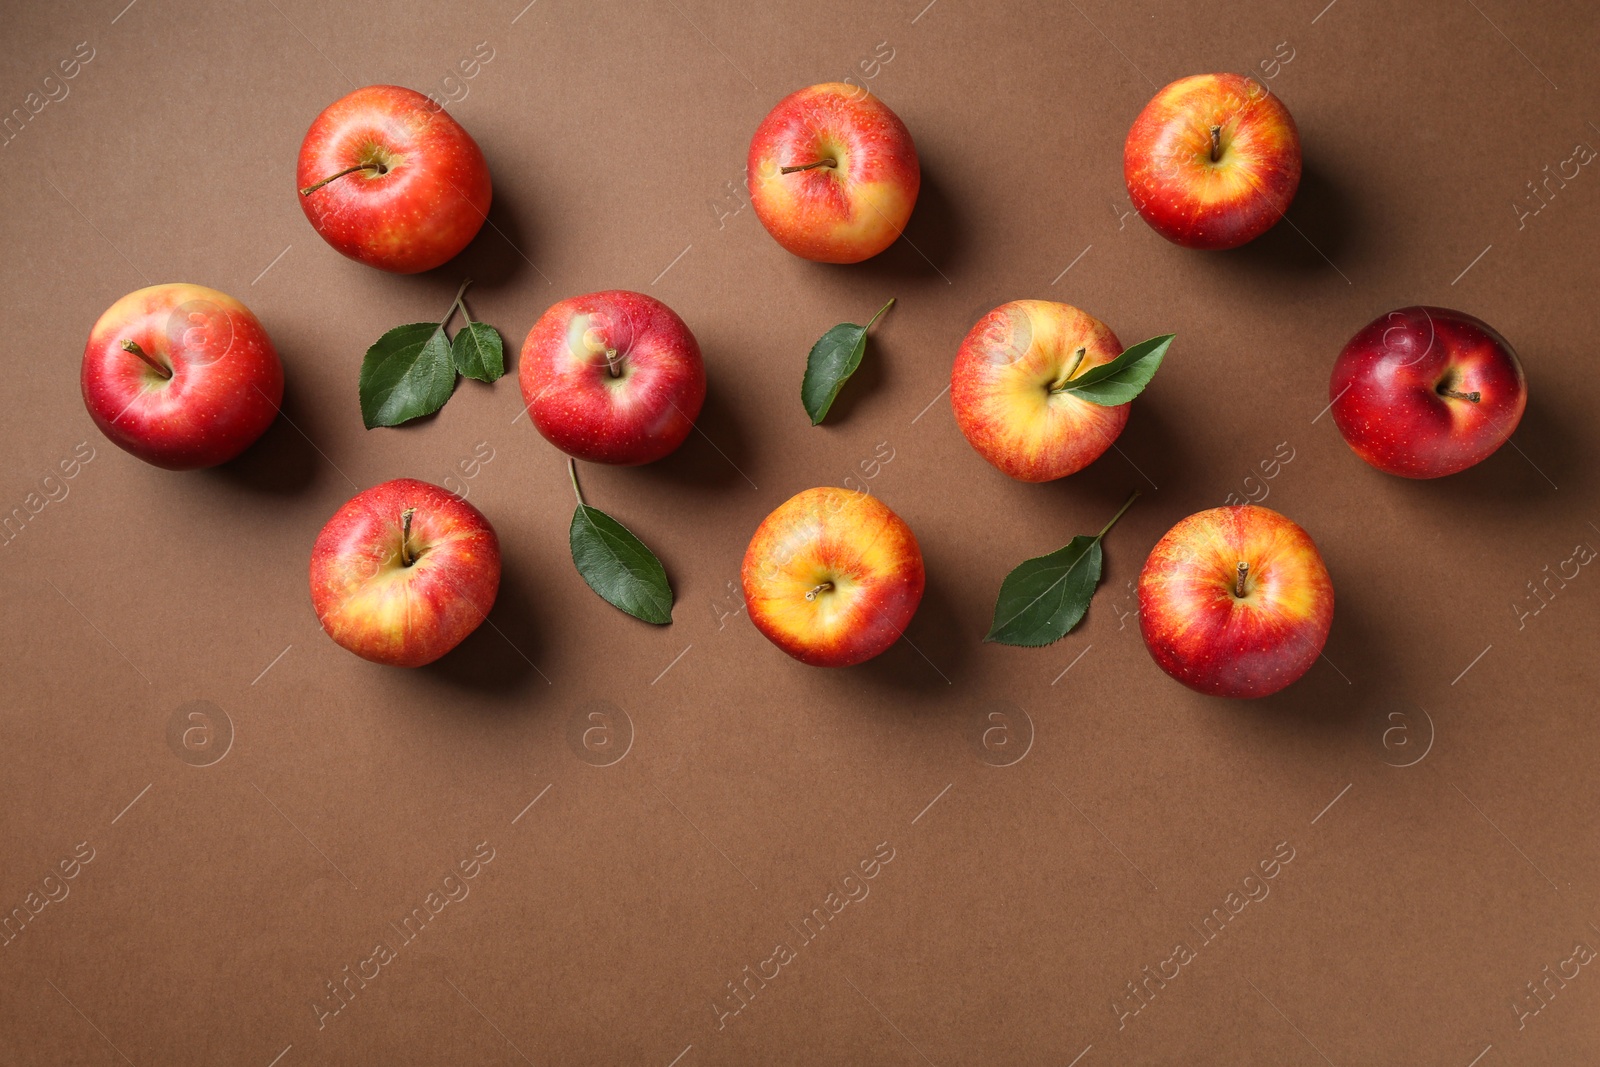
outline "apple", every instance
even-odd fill
[[[1340,432],[1357,455],[1379,470],[1409,478],[1434,478],[1457,472],[1484,460],[1512,436],[1526,407],[1527,384],[1519,359],[1505,338],[1484,322],[1468,314],[1444,308],[1415,306],[1396,310],[1371,322],[1353,337],[1336,360],[1329,387],[1332,413]]]
[[[538,431],[557,448],[578,459],[618,465],[637,465],[660,459],[679,447],[692,429],[704,401],[707,381],[698,342],[680,317],[662,302],[643,294],[622,290],[609,290],[563,300],[549,308],[532,327],[521,350],[519,378],[525,404]]]
[[[901,636],[920,603],[926,580],[918,542],[908,526],[882,502],[863,492],[828,487],[805,490],[782,504],[763,520],[749,543],[740,572],[749,617],[760,632],[790,656],[810,665],[834,667],[852,666],[881,654]]]
[[[1170,83],[1149,102],[1133,123],[1124,146],[1124,172],[1130,199],[1146,222],[1166,239],[1193,249],[1230,249],[1246,243],[1268,230],[1289,208],[1301,178],[1302,162],[1298,131],[1286,106],[1257,80],[1225,73],[1192,76]]]
[[[236,299],[204,286],[176,283],[142,288],[119,299],[95,322],[85,348],[81,368],[81,389],[90,417],[110,441],[142,460],[165,469],[185,470],[218,465],[237,456],[261,435],[277,416],[283,395],[284,370],[274,347],[258,319]]]
[[[1060,389],[1072,377],[1119,357],[1124,348],[1107,326],[1087,313],[1063,303],[1020,299],[995,308],[976,323],[958,350],[951,378],[951,401],[958,424],[971,445],[995,467],[1015,479],[1034,483],[1056,479],[1080,471],[1112,445],[1127,423],[1130,405],[1099,406]]]
[[[1139,623],[1149,653],[1166,673],[1198,692],[1225,697],[1262,697],[1278,691],[1300,678],[1319,657],[1331,626],[1334,604],[1332,583],[1316,546],[1301,527],[1273,510],[1254,505],[1216,507],[1187,517],[1166,533],[1151,552],[1138,579]]]
[[[747,164],[747,182],[756,215],[779,244],[797,256],[819,262],[856,263],[882,252],[901,234],[913,210],[920,187],[920,164],[908,129],[893,111],[864,89],[842,83],[824,83],[798,91],[782,99],[763,120],[752,138]]]
[[[488,166],[475,140],[445,111],[423,94],[400,86],[376,85],[359,89],[334,102],[317,117],[306,134],[299,153],[296,179],[302,208],[317,233],[341,254],[379,269],[399,273],[417,273],[442,265],[463,250],[486,221],[492,193]]]
[[[336,643],[366,660],[388,665],[414,667],[432,663],[456,646],[479,626],[495,603],[501,572],[501,556],[497,535],[485,516],[465,500],[435,485],[404,477],[369,488],[345,503],[325,525],[313,546],[310,568],[310,589],[314,608],[323,628]]]

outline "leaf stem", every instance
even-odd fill
[[[152,368],[165,379],[170,380],[173,376],[173,371],[162,364],[143,350],[137,342],[130,339],[124,339],[119,343],[122,349],[136,356]]]
[[[375,162],[369,162],[356,165],[329,176],[309,186],[298,190],[302,196],[306,196],[337,179],[360,170],[375,170],[382,174],[386,173],[388,168],[384,164]]]
[[[818,160],[808,164],[792,166],[786,166],[781,168],[781,174],[788,174],[813,169],[818,167],[825,166],[832,168],[837,166],[836,160],[830,157]]]
[[[575,459],[569,456],[568,461],[569,471],[569,475],[579,507],[586,506],[579,485],[576,474]]]
[[[444,329],[453,317],[458,307],[459,307],[470,325],[471,321],[470,316],[466,312],[462,297],[469,286],[473,284],[472,279],[468,278],[462,283],[451,303],[446,314],[440,323],[440,329]]]
[[[880,308],[863,328],[863,333],[868,332],[876,322],[895,302],[895,298],[891,297],[887,303]]]
[[[1129,508],[1140,494],[1138,490],[1134,490],[1127,500],[1111,519],[1095,537],[1095,541],[1100,541]]]

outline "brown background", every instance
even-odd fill
[[[1578,943],[1600,947],[1595,586],[1584,567],[1536,616],[1528,584],[1596,545],[1595,249],[1600,178],[1590,166],[1520,224],[1514,200],[1581,141],[1600,144],[1594,8],[1583,2],[1276,3],[846,1],[750,8],[714,0],[7,5],[3,104],[18,107],[86,40],[95,57],[0,151],[8,353],[0,505],[23,505],[39,477],[86,440],[96,456],[1,552],[0,909],[21,905],[81,841],[95,857],[0,955],[0,1062],[35,1063],[1575,1063],[1600,1057],[1600,971],[1591,966],[1521,1024],[1511,1002]],[[623,617],[573,573],[563,459],[522,420],[514,374],[492,387],[467,382],[437,419],[398,431],[362,429],[355,376],[363,352],[388,326],[436,317],[466,276],[477,316],[500,327],[513,351],[541,310],[559,298],[609,286],[649,291],[691,324],[706,352],[711,393],[697,435],[668,460],[643,469],[584,469],[590,501],[625,520],[664,560],[679,598],[671,628]],[[1286,693],[1254,704],[1191,694],[1157,670],[1141,647],[1129,587],[1146,553],[1170,524],[1233,493],[1256,495],[1307,527],[1339,591],[1327,658]],[[422,278],[388,276],[340,258],[309,229],[293,195],[295,151],[315,114],[349,89],[374,81],[461,97],[443,82],[481,42],[493,56],[451,110],[485,148],[496,187],[492,223],[458,260]],[[242,460],[220,470],[175,475],[146,466],[105,443],[77,392],[86,332],[105,306],[144,284],[211,284],[244,300],[275,338],[288,374],[286,414]],[[507,554],[500,601],[486,626],[442,663],[402,672],[366,663],[321,634],[308,600],[306,567],[320,525],[355,490],[404,474],[440,483],[482,442],[494,459],[460,482],[498,528]],[[1174,330],[1174,352],[1113,451],[1087,471],[1054,485],[1014,484],[988,467],[961,439],[941,390],[967,326],[992,305],[1020,296],[1070,301],[1103,318],[1126,342]],[[1401,304],[1440,303],[1483,316],[1514,340],[1532,386],[1514,443],[1476,469],[1430,484],[1396,480],[1361,465],[1322,415],[1332,357],[1358,326]],[[871,664],[833,673],[790,661],[754,632],[731,586],[749,533],[790,494],[817,484],[864,483],[908,521],[924,545],[929,586],[907,639]],[[1269,79],[1299,123],[1307,175],[1286,225],[1240,252],[1197,255],[1164,242],[1129,212],[1120,147],[1131,119],[1160,84],[1194,71],[1248,71]],[[813,82],[861,75],[912,129],[925,167],[909,238],[861,267],[832,268],[781,252],[738,197],[748,136],[781,95]],[[1108,541],[1106,578],[1082,627],[1041,651],[981,644],[1004,572],[1099,526],[1134,488],[1144,491]],[[828,425],[808,426],[797,392],[807,348],[830,324],[862,320],[891,295],[863,368]],[[1286,840],[1296,857],[1254,902],[1121,1029],[1114,1003]],[[317,1027],[325,984],[368,955],[481,841],[496,857],[339,1015]],[[895,857],[810,945],[794,926],[884,841]],[[727,985],[789,943],[797,958],[719,1029]],[[197,706],[213,732],[186,745],[168,732]]]

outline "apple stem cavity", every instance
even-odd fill
[[[410,543],[411,525],[415,508],[406,508],[402,514],[402,536],[400,548],[400,559],[403,567],[411,567],[417,558],[411,551]]]
[[[1239,599],[1244,598],[1246,591],[1245,587],[1250,565],[1244,561],[1239,561],[1237,565],[1236,579],[1235,583],[1234,592],[1235,597]]]
[[[1438,390],[1440,395],[1451,398],[1463,400],[1476,404],[1481,401],[1481,392],[1475,391],[1465,393],[1449,388],[1442,388]]]
[[[1210,160],[1213,164],[1219,161],[1221,152],[1221,141],[1220,137],[1222,128],[1220,125],[1212,125],[1209,130],[1210,136]]]
[[[1074,377],[1086,356],[1086,347],[1079,347],[1074,353],[1070,364],[1065,370],[1049,387],[1047,391],[1053,395],[1064,391],[1068,382]]]
[[[824,581],[813,588],[803,596],[808,601],[814,602],[819,594],[831,590],[835,587],[831,581]]]
[[[172,370],[162,364],[147,353],[137,342],[130,339],[123,339],[120,343],[122,349],[134,355],[150,366],[164,379],[170,380],[173,376]]]
[[[388,168],[386,164],[375,162],[369,162],[356,165],[329,176],[309,186],[298,190],[302,196],[306,196],[336,180],[357,171],[368,170],[374,170],[380,175],[388,173]]]
[[[837,167],[837,161],[832,158],[825,158],[804,165],[786,166],[781,168],[781,174],[787,174],[809,170],[825,166],[831,168]]]

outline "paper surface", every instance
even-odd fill
[[[1573,561],[1579,545],[1599,546],[1593,346],[1600,179],[1576,145],[1600,145],[1595,11],[1587,4],[1153,3],[594,3],[340,4],[116,0],[71,7],[12,5],[3,36],[3,297],[9,333],[0,507],[15,517],[0,554],[7,627],[0,648],[0,908],[28,916],[0,953],[0,1061],[17,1064],[954,1063],[1580,1063],[1600,1056],[1600,895],[1595,700],[1600,572]],[[680,313],[705,350],[710,392],[696,433],[669,459],[637,470],[583,466],[584,494],[657,550],[678,595],[673,626],[649,627],[602,603],[570,565],[565,460],[528,425],[514,373],[492,386],[464,380],[439,417],[400,429],[363,430],[355,385],[363,351],[392,325],[434,318],[467,276],[472,317],[501,329],[511,363],[537,316],[557,299],[609,287],[647,291]],[[1247,704],[1202,698],[1163,675],[1141,646],[1130,583],[1162,532],[1231,495],[1283,511],[1320,545],[1338,595],[1326,657],[1282,695]],[[263,321],[287,367],[284,415],[238,462],[180,475],[145,466],[100,437],[78,395],[81,346],[100,312],[130,289],[188,280],[237,296]],[[315,114],[354,87],[382,81],[437,94],[484,148],[494,180],[491,222],[459,259],[422,277],[388,276],[340,257],[311,231],[295,199],[294,157]],[[358,489],[406,475],[462,491],[498,528],[506,569],[492,623],[429,669],[389,670],[350,656],[321,633],[306,591],[309,550],[324,521]],[[1064,482],[1025,486],[993,471],[960,437],[945,392],[957,345],[982,312],[1023,296],[1080,305],[1130,342],[1172,331],[1178,339],[1113,452]],[[1333,357],[1373,317],[1413,302],[1457,307],[1493,323],[1520,351],[1532,395],[1512,447],[1447,480],[1403,482],[1359,462],[1324,411]],[[763,640],[740,609],[738,563],[759,520],[794,492],[825,483],[868,488],[912,526],[927,558],[927,595],[904,640],[871,664],[838,672],[803,667]],[[1289,105],[1305,145],[1305,178],[1287,221],[1236,253],[1200,254],[1165,243],[1132,212],[1120,170],[1127,126],[1161,84],[1214,69],[1257,74]],[[913,131],[925,180],[906,238],[869,263],[829,268],[787,255],[743,205],[748,137],[783,94],[849,75],[878,93]],[[982,644],[1004,573],[1103,525],[1133,488],[1144,493],[1105,540],[1106,578],[1079,629],[1042,651]],[[831,324],[864,319],[895,296],[825,425],[810,426],[798,394],[808,348]]]

